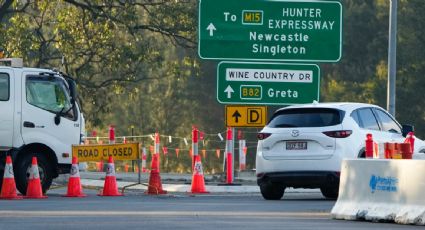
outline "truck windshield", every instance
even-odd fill
[[[72,112],[70,111],[72,107],[68,88],[64,80],[56,77],[27,76],[26,85],[26,98],[28,103],[35,106],[48,111],[55,113],[64,112],[69,112],[64,116],[72,116]]]

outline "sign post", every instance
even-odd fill
[[[199,32],[198,51],[200,57],[204,59],[235,60],[286,61],[319,62],[337,62],[341,59],[342,41],[342,4],[338,1],[326,1],[306,0],[302,1],[290,0],[200,0],[199,7],[199,23],[198,28]]]

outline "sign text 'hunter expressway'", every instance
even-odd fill
[[[200,0],[199,8],[198,43],[199,56],[204,59],[237,60],[250,60],[328,62],[337,62],[341,58],[342,48],[342,7],[339,1],[321,1],[307,0],[303,1],[285,0]]]
[[[310,103],[319,100],[320,71],[318,66],[313,64],[293,64],[271,63],[226,62],[220,62],[217,69],[217,100],[223,104],[254,104],[277,105]]]

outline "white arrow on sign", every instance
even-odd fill
[[[211,22],[206,29],[207,30],[209,30],[209,36],[213,36],[213,32],[217,29],[215,27]]]
[[[228,86],[224,91],[226,94],[227,92],[227,98],[231,98],[231,94],[235,92],[234,91],[229,84]]]

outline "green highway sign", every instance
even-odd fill
[[[340,1],[293,0],[200,0],[199,6],[198,45],[199,56],[204,59],[235,60],[279,61],[322,62],[336,62],[340,60],[342,51],[342,7]]]
[[[309,103],[313,102],[314,100],[319,101],[320,71],[319,67],[314,64],[294,64],[272,63],[227,62],[220,62],[217,69],[217,99],[219,103],[226,104],[253,104],[276,105],[283,105]]]

